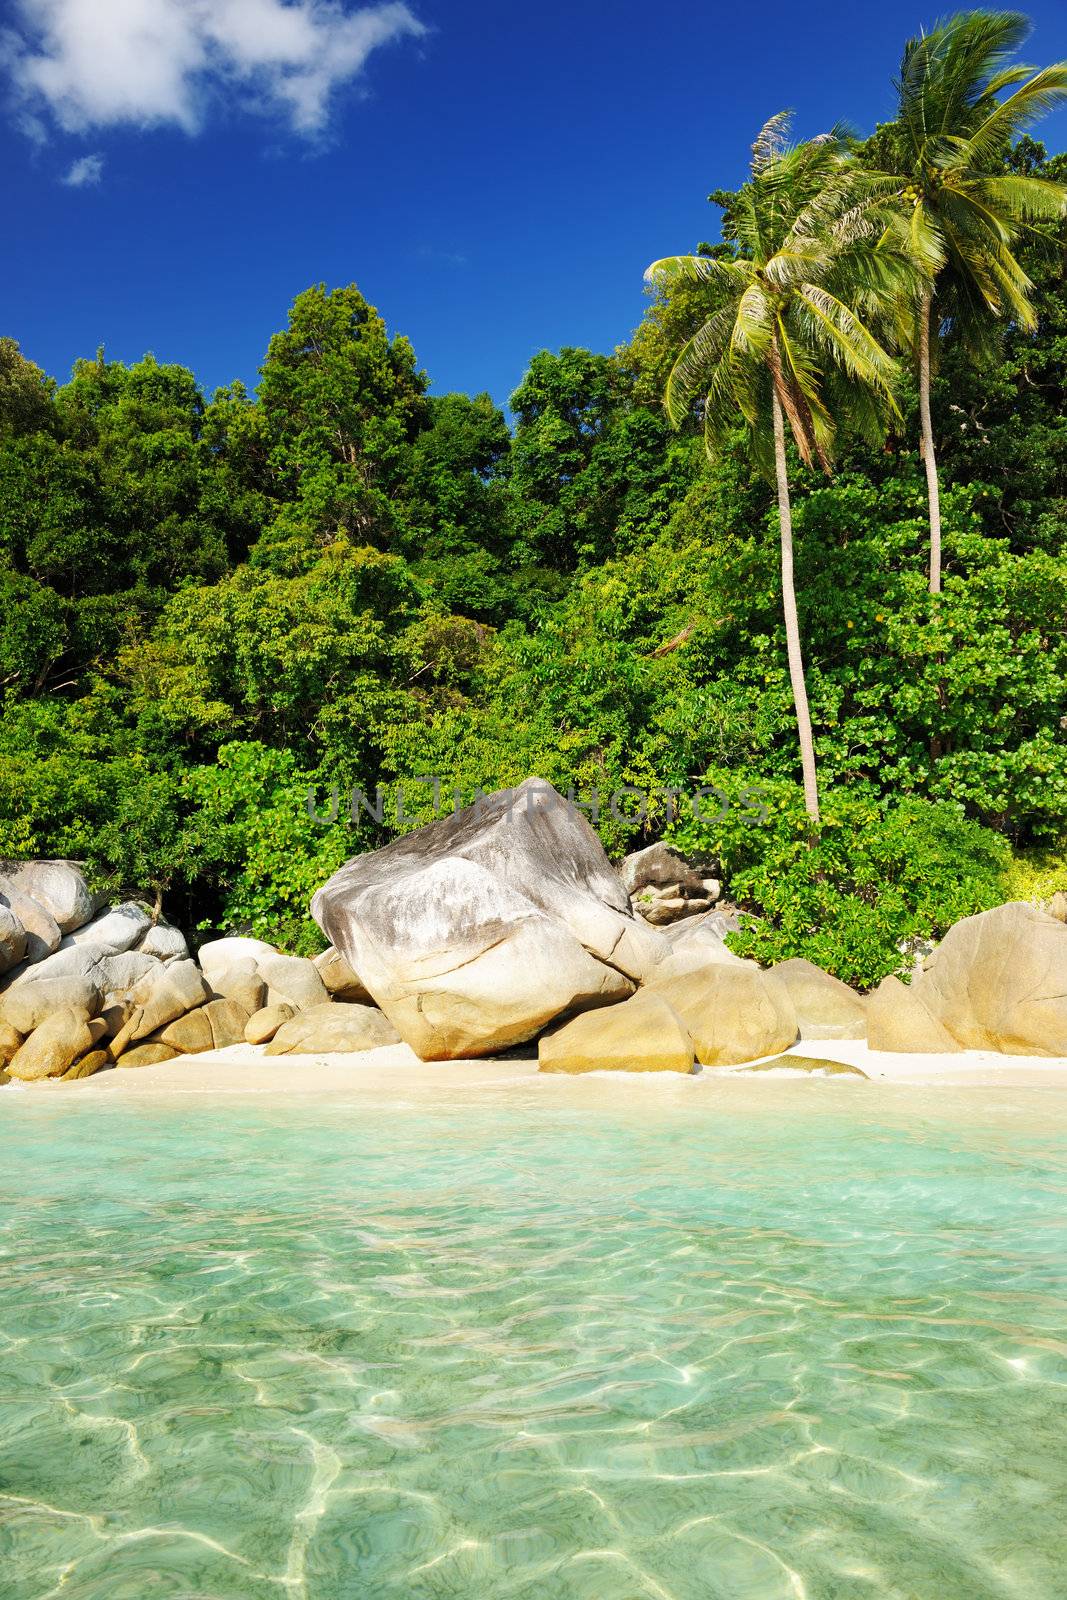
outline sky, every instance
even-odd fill
[[[191,366],[207,393],[237,377],[253,388],[268,340],[303,287],[356,283],[394,331],[408,335],[437,392],[487,390],[504,405],[535,351],[575,344],[610,351],[642,317],[642,271],[652,259],[718,236],[709,191],[741,182],[755,132],[772,113],[791,106],[800,137],[844,119],[863,133],[892,113],[892,78],[904,39],[941,14],[916,0],[819,4],[609,0],[408,0],[360,7],[346,0],[0,0],[0,148],[5,224],[0,253],[0,328],[59,380],[102,344],[109,357],[133,362],[146,352]],[[1067,9],[1062,0],[1035,0],[1026,59],[1041,64],[1067,57]],[[1067,148],[1067,112],[1037,130],[1051,150]]]

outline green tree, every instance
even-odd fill
[[[691,417],[696,399],[702,398],[706,444],[711,454],[727,445],[739,411],[747,425],[757,462],[775,478],[779,510],[782,595],[789,669],[798,730],[806,810],[813,824],[820,820],[816,766],[794,583],[792,523],[785,422],[806,466],[817,462],[828,472],[838,418],[874,438],[881,431],[879,404],[891,403],[895,364],[860,315],[883,307],[902,281],[902,261],[890,251],[873,248],[874,213],[858,203],[862,192],[848,164],[842,142],[835,135],[787,148],[788,114],[781,114],[764,126],[754,146],[751,179],[732,199],[729,216],[738,247],[736,259],[704,254],[657,260],[646,274],[651,280],[686,278],[718,284],[722,302],[682,348],[666,384],[665,405],[672,424],[678,428]]]
[[[260,401],[268,446],[267,469],[277,508],[274,522],[258,545],[253,560],[281,571],[296,572],[315,562],[326,546],[339,541],[352,546],[385,546],[404,532],[403,493],[412,442],[425,420],[425,377],[417,370],[412,346],[403,336],[389,337],[383,319],[353,285],[328,291],[322,283],[300,294],[291,308],[287,328],[271,339],[262,371]]]
[[[904,180],[898,196],[906,210],[911,247],[930,278],[919,299],[915,338],[922,453],[927,478],[930,532],[929,590],[939,594],[942,581],[940,490],[931,408],[931,381],[940,329],[954,324],[977,353],[989,353],[989,317],[1005,316],[1030,332],[1036,324],[1031,281],[1014,253],[1021,230],[1034,222],[1059,218],[1067,208],[1067,188],[1052,178],[1004,168],[1012,144],[1045,113],[1067,100],[1067,62],[1036,70],[1012,60],[1030,32],[1027,18],[1015,12],[974,11],[959,14],[906,44],[897,83],[899,103],[896,123],[881,131],[875,155],[890,173]]]

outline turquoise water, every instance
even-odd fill
[[[3,1093],[0,1106],[0,1592],[6,1600],[284,1600],[699,1600],[1063,1600],[1067,1373],[1067,1132],[1040,1099],[971,1091],[974,1114],[934,1114],[864,1086],[772,1085],[683,1098],[684,1083],[662,1107],[647,1093],[623,1108],[543,1090],[443,1104],[175,1099],[130,1104],[113,1095]]]

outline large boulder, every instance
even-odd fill
[[[957,1053],[962,1047],[925,1004],[916,984],[907,987],[896,976],[888,976],[866,999],[866,1036],[870,1049],[881,1052],[914,1053]]]
[[[62,934],[69,934],[89,921],[97,907],[97,902],[87,886],[82,870],[77,863],[64,860],[33,860],[20,862],[10,861],[0,862],[0,891],[6,893],[9,886],[32,899],[48,911]]]
[[[91,945],[101,954],[115,955],[132,949],[143,937],[151,925],[151,918],[143,906],[133,902],[127,902],[103,911],[64,938],[61,947]]]
[[[296,1012],[326,1004],[329,996],[318,969],[311,959],[275,954],[258,962],[258,972],[267,985],[266,1004],[287,1004]]]
[[[866,1032],[866,1001],[843,982],[806,959],[794,958],[778,964],[764,975],[768,981],[782,986],[795,1010],[801,1040],[836,1039],[863,1039]]]
[[[692,1037],[698,1062],[707,1066],[730,1065],[780,1053],[796,1042],[798,1027],[795,1009],[784,987],[768,982],[765,974],[752,964],[740,963],[736,965],[710,964],[687,973],[655,979],[653,990],[664,998],[684,1022]]]
[[[21,961],[26,954],[27,938],[26,931],[18,917],[7,905],[0,903],[0,973],[7,972]]]
[[[1044,1056],[1067,1056],[1067,925],[1030,903],[1013,902],[965,919],[953,926],[930,957],[912,987],[926,1008],[964,1048]]]
[[[83,1011],[88,1016],[96,1016],[100,1011],[103,999],[103,989],[97,976],[73,974],[33,982],[10,989],[0,999],[0,1019],[24,1035],[32,1033],[54,1012],[71,1008]]]
[[[59,948],[62,937],[58,924],[47,909],[8,881],[0,879],[0,903],[21,925],[25,934],[24,960],[28,963],[39,963]]]
[[[332,946],[313,959],[325,987],[330,996],[340,1001],[366,1003],[372,998],[361,980],[338,950]]]
[[[32,1081],[60,1075],[78,1058],[92,1049],[103,1031],[99,1019],[94,1030],[84,1009],[66,1006],[53,1011],[30,1035],[15,1053],[6,1069],[11,1077],[24,1081]]]
[[[485,1055],[531,1038],[557,1015],[625,999],[668,949],[661,936],[632,915],[627,893],[585,817],[549,785],[533,778],[345,864],[314,897],[311,913],[406,1041],[425,1060]]]
[[[325,1003],[305,1010],[283,1023],[274,1034],[266,1050],[266,1055],[358,1052],[400,1042],[399,1034],[382,1012],[374,1007],[352,1004]]]
[[[601,1070],[692,1072],[695,1051],[688,1029],[668,1001],[654,991],[645,988],[623,1003],[583,1013],[557,1025],[542,1035],[537,1048],[540,1072],[573,1073]]]

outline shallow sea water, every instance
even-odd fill
[[[945,1096],[812,1082],[597,1096],[544,1079],[521,1090],[403,1098],[122,1100],[115,1096],[3,1094],[0,1104],[0,1591],[5,1600],[439,1600],[1064,1600],[1067,1551],[1067,1128],[1062,1095],[976,1090]]]

